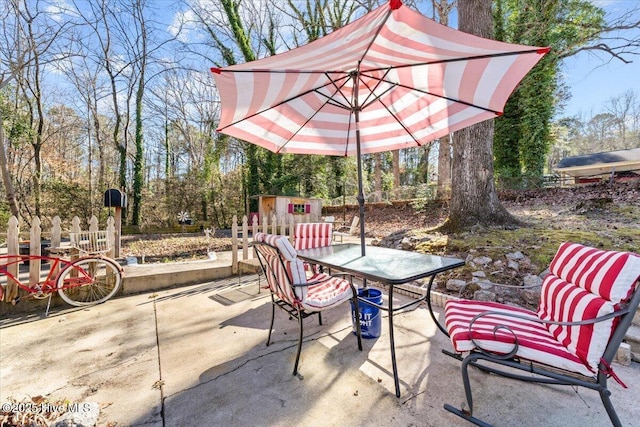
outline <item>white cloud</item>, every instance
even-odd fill
[[[74,8],[65,0],[54,0],[49,3],[45,9],[46,11],[53,20],[60,23],[61,22],[68,21],[71,16],[76,16]]]

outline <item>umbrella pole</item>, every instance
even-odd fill
[[[361,255],[365,257],[365,213],[363,188],[362,165],[361,155],[360,151],[359,130],[356,130],[357,140],[357,158],[358,180],[358,184],[359,186],[357,198],[359,206],[359,220],[361,243]],[[356,111],[356,121],[359,114]]]
[[[358,71],[353,73],[354,85],[354,109],[355,127],[356,141],[357,159],[358,181],[358,193],[357,198],[359,206],[359,220],[361,244],[361,255],[366,256],[365,243],[365,209],[364,204],[363,181],[362,170],[361,147],[359,123],[359,112],[360,108],[358,104]]]

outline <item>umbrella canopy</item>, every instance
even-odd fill
[[[357,155],[362,246],[364,256],[364,199],[362,188],[361,154],[420,146],[455,131],[500,114],[513,89],[549,49],[511,44],[477,37],[439,24],[402,5],[401,0],[392,0],[387,4],[322,38],[290,51],[248,63],[212,69],[221,100],[221,116],[218,131],[258,145],[277,153],[313,154],[343,156]]]

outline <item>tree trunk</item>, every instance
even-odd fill
[[[20,220],[20,215],[16,200],[15,193],[10,173],[8,168],[6,156],[4,135],[3,128],[4,125],[2,116],[0,113],[0,167],[2,174],[2,178],[5,189],[6,198],[11,214]]]
[[[393,171],[394,185],[394,189],[398,189],[399,188],[401,184],[400,179],[400,151],[398,150],[394,150],[393,152],[392,150],[393,160]]]
[[[439,141],[438,164],[436,199],[441,200],[448,200],[451,195],[451,140],[450,135],[442,137]],[[448,0],[432,0],[432,4],[439,17],[439,22],[443,25],[448,26],[448,18],[451,11],[455,5],[455,1],[449,3]]]
[[[142,194],[144,178],[144,166],[143,162],[144,158],[144,150],[143,131],[142,116],[144,88],[144,72],[142,68],[136,97],[135,116],[135,145],[136,149],[134,159],[133,205],[132,214],[132,224],[136,226],[140,225],[141,214]]]
[[[375,153],[374,156],[374,190],[381,198],[382,192],[382,153]]]
[[[494,126],[493,121],[486,121],[456,132],[453,143],[453,157],[452,192],[449,216],[442,228],[451,231],[459,231],[465,228],[478,224],[486,226],[494,226],[515,225],[519,222],[509,214],[499,201],[494,181],[493,158],[493,134]],[[460,0],[458,9],[460,30],[484,37],[491,37],[492,30],[491,0]]]
[[[439,200],[448,200],[451,195],[451,139],[449,134],[439,139],[438,168],[437,189],[436,198]]]

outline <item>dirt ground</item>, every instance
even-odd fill
[[[528,224],[517,231],[506,232],[501,235],[496,230],[477,228],[460,236],[449,236],[444,247],[432,247],[433,252],[447,253],[451,255],[466,256],[470,252],[480,251],[482,247],[503,248],[507,251],[536,249],[545,242],[536,242],[539,236],[547,236],[545,241],[552,248],[557,246],[554,237],[579,240],[586,244],[640,251],[640,179],[612,184],[606,183],[567,188],[501,192],[500,199],[510,213]],[[190,259],[205,259],[208,252],[230,250],[232,240],[218,232],[214,238],[207,238],[202,234],[144,235],[123,236],[122,256],[145,257],[145,262],[167,262]],[[416,203],[404,202],[400,203],[367,205],[365,216],[367,235],[380,240],[393,233],[405,234],[409,236],[424,233],[442,223],[447,215],[447,204],[431,202],[416,210]],[[357,207],[333,209],[330,213],[349,222],[358,212]],[[486,240],[478,245],[478,238]],[[517,247],[520,241],[523,247]]]

